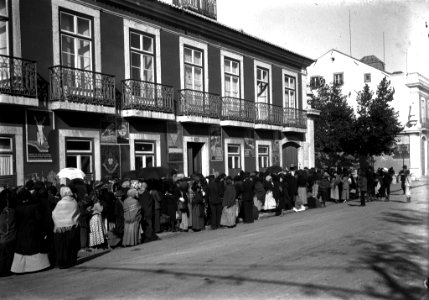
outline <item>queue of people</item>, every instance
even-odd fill
[[[132,180],[128,179],[89,183],[79,179],[71,180],[68,184],[57,187],[49,182],[29,181],[21,188],[1,188],[0,197],[0,275],[19,274],[39,271],[53,267],[68,268],[76,264],[79,251],[91,251],[98,248],[129,247],[159,239],[157,234],[164,231],[199,231],[207,229],[234,228],[238,222],[251,223],[258,219],[260,211],[271,211],[281,217],[287,212],[299,212],[309,208],[324,207],[327,201],[338,203],[361,197],[361,204],[378,199],[388,201],[394,169],[361,170],[356,174],[352,170],[339,168],[322,170],[304,168],[299,170],[292,167],[284,172],[275,173],[241,172],[234,177],[224,175],[196,176],[185,178],[176,174],[167,179]],[[404,165],[404,177],[403,184],[407,199],[411,202],[409,172]]]

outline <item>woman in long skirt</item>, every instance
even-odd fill
[[[223,209],[221,217],[220,225],[225,226],[231,228],[235,226],[236,224],[236,190],[232,183],[232,179],[228,176],[226,179],[226,184],[223,201],[222,203]]]
[[[92,209],[92,214],[91,218],[89,222],[89,227],[90,231],[89,236],[89,246],[92,247],[97,247],[104,246],[106,241],[105,238],[104,228],[101,214],[103,210],[103,207],[100,202],[97,196],[94,200],[94,205]]]
[[[192,186],[192,188],[194,195],[192,198],[192,229],[195,231],[199,231],[204,228],[204,203],[201,185],[199,182],[195,182]]]
[[[127,193],[127,197],[124,202],[124,227],[123,246],[132,246],[140,244],[140,231],[141,211],[141,207],[137,198],[139,192],[135,189],[130,189]]]
[[[78,204],[74,198],[72,192],[69,187],[62,187],[60,191],[61,199],[52,212],[52,216],[54,223],[54,246],[56,257],[56,263],[58,268],[67,268],[76,264],[78,251],[80,247],[80,231],[78,226],[79,212]]]

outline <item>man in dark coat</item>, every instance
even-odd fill
[[[253,179],[249,176],[247,176],[244,180],[242,184],[241,196],[243,208],[243,222],[246,223],[254,223],[253,208],[254,204],[253,200],[254,194],[254,184]]]
[[[289,197],[292,207],[295,205],[295,200],[298,193],[297,179],[296,178],[294,173],[295,171],[295,167],[291,167],[290,170],[290,172],[285,175],[285,184],[286,182]]]
[[[218,178],[214,179],[213,176],[210,180],[208,187],[208,194],[211,213],[211,228],[214,230],[219,228],[220,226],[220,220],[222,212],[222,199],[220,193],[221,192],[220,187],[221,182]]]
[[[146,182],[142,182],[138,197],[141,208],[141,212],[142,216],[141,225],[144,232],[142,239],[142,242],[147,242],[152,241],[157,239],[157,237],[153,230],[152,224],[153,220],[154,201],[152,197],[147,188],[148,187]]]

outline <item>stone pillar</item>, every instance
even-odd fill
[[[408,167],[410,170],[411,174],[415,176],[417,178],[421,177],[422,173],[421,166],[422,165],[421,158],[421,141],[420,132],[418,131],[415,131],[411,132],[407,132],[409,136],[410,142],[410,164]]]
[[[312,108],[308,108],[307,111],[307,130],[305,138],[307,138],[306,139],[304,151],[306,151],[305,156],[308,160],[307,165],[310,168],[315,167],[315,162],[314,131],[314,120],[320,115],[320,111]]]

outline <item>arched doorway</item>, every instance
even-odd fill
[[[298,166],[298,149],[300,145],[294,142],[288,142],[282,145],[283,169],[284,168],[289,168],[291,165]]]

